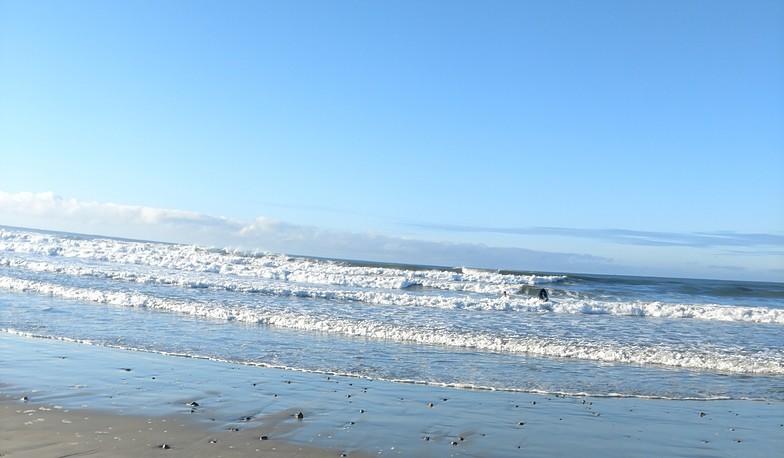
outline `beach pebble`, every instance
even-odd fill
[[[196,402],[194,401],[188,404],[186,404],[192,407],[199,407],[197,406],[201,405]]]
[[[298,419],[303,419],[304,417],[303,413],[301,412],[299,412],[294,416]]]
[[[431,408],[435,405],[431,402],[432,403],[428,403],[428,406]]]
[[[700,412],[700,417],[703,417],[707,415],[703,412]]]
[[[454,446],[458,445],[458,443],[454,441],[451,441],[451,445]]]
[[[212,438],[209,442],[213,444],[217,443],[217,440],[213,439]]]
[[[158,445],[157,448],[160,448],[165,450],[172,449],[172,446],[171,446],[167,444],[161,444],[163,445]]]
[[[264,441],[268,440],[268,436],[266,435],[261,435],[259,439],[263,441]]]
[[[29,398],[27,396],[23,396],[20,400],[23,402],[28,402]]]

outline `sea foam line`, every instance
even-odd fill
[[[130,265],[144,265],[182,271],[212,273],[305,283],[351,287],[402,289],[417,285],[444,290],[498,294],[504,289],[563,281],[567,277],[555,275],[537,275],[503,274],[496,272],[465,268],[459,271],[432,269],[411,270],[385,266],[361,266],[343,262],[265,253],[253,253],[234,251],[206,249],[189,245],[175,245],[151,242],[136,242],[111,239],[73,238],[55,235],[0,230],[0,252],[24,254],[50,259],[67,258]]]
[[[459,289],[442,282],[383,275],[358,281],[350,274],[348,280],[341,278],[338,272],[315,275],[285,275],[244,276],[210,271],[181,271],[160,267],[140,269],[134,265],[61,263],[45,261],[0,257],[0,267],[37,272],[44,272],[75,277],[91,277],[143,284],[171,285],[186,288],[198,288],[283,297],[310,297],[330,300],[359,301],[375,305],[431,308],[473,311],[497,311],[538,313],[549,312],[564,314],[600,314],[675,319],[696,319],[700,320],[784,325],[784,309],[766,307],[732,306],[713,304],[686,304],[638,301],[634,302],[600,301],[573,297],[562,297],[543,304],[537,297],[513,294],[506,298],[497,294],[453,295],[409,293],[405,287],[415,280],[442,290]],[[482,285],[469,288],[475,291],[497,290],[497,285]]]
[[[263,362],[228,359],[205,355],[176,352],[118,344],[107,342],[28,332],[12,328],[0,328],[0,332],[19,337],[34,339],[50,340],[126,351],[140,352],[171,357],[201,360],[213,362],[296,372],[361,379],[369,379],[416,385],[445,387],[458,389],[551,395],[567,397],[625,398],[675,400],[690,400],[705,401],[734,399],[727,396],[697,397],[676,397],[656,395],[613,393],[592,393],[584,391],[556,391],[528,388],[502,387],[488,386],[469,383],[443,382],[424,380],[376,377],[370,377],[365,374],[350,372],[340,372],[332,370],[307,369],[285,365],[271,364]],[[747,400],[764,400],[761,398],[744,398],[738,399]]]
[[[137,292],[97,290],[0,277],[0,288],[11,290],[119,306],[142,307],[214,319],[264,324],[283,328],[393,341],[466,348],[499,353],[513,353],[562,358],[573,358],[603,362],[683,368],[732,373],[784,375],[784,354],[749,356],[662,347],[627,346],[579,341],[546,339],[534,337],[507,337],[467,331],[452,331],[424,326],[391,324],[369,319],[355,319],[297,313],[254,307],[231,306],[205,302],[166,299]]]

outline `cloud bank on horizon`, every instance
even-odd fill
[[[582,229],[551,227],[508,228],[475,226],[435,225],[420,224],[416,226],[435,228],[460,232],[478,232],[516,234],[551,235],[609,241],[614,243],[647,246],[714,247],[748,247],[769,246],[784,247],[784,235],[780,234],[746,233],[741,233],[730,231],[683,233],[627,230],[621,229]],[[784,256],[784,249],[774,252]]]
[[[477,243],[442,242],[412,238],[393,237],[370,232],[363,233],[325,229],[313,226],[292,224],[260,216],[251,221],[242,221],[181,210],[65,199],[52,192],[33,193],[29,192],[9,193],[0,191],[0,225],[93,234],[98,235],[300,255],[384,262],[394,262],[433,265],[558,272],[603,273],[623,273],[638,275],[689,276],[691,271],[658,270],[654,267],[628,265],[617,259],[596,254],[551,252],[518,247],[495,247]],[[631,231],[618,229],[582,229],[547,227],[511,228],[419,225],[432,229],[462,232],[500,232],[518,234],[586,238],[642,247],[711,248],[725,249],[728,260],[738,256],[771,257],[775,265],[784,259],[784,234],[747,234],[731,232],[696,233],[688,234]],[[716,271],[715,278],[781,281],[784,277],[784,269],[751,270],[730,264],[703,267]]]

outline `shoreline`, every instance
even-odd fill
[[[0,361],[5,361],[0,380],[0,451],[1,457],[106,455],[119,456],[157,456],[161,453],[184,456],[357,456],[570,456],[772,456],[784,449],[784,403],[771,401],[683,401],[628,398],[585,398],[490,391],[477,391],[315,374],[184,358],[0,333]]]

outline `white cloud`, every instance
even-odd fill
[[[51,192],[39,193],[0,193],[0,224],[4,225],[142,239],[294,254],[378,261],[415,263],[438,265],[469,265],[474,267],[561,270],[567,266],[587,268],[591,264],[606,264],[608,260],[586,255],[547,253],[517,248],[492,248],[480,244],[435,242],[384,236],[372,232],[360,233],[324,229],[312,226],[296,225],[261,217],[248,223],[179,210],[94,202],[81,202],[74,199],[64,199]]]
[[[116,204],[112,203],[82,202],[72,199],[65,200],[51,192],[34,193],[24,192],[13,194],[0,191],[0,214],[6,215],[10,218],[41,217],[56,219],[72,220],[89,224],[93,223],[110,224],[121,226],[129,224],[136,225],[185,224],[193,222],[203,224],[220,221],[220,219],[206,216],[193,212]]]
[[[62,198],[51,192],[39,193],[8,193],[0,191],[0,225],[13,226],[119,237],[291,254],[372,261],[559,272],[614,273],[632,275],[695,276],[715,277],[717,270],[706,264],[702,267],[682,264],[652,266],[651,260],[664,248],[641,245],[636,248],[642,250],[636,266],[630,261],[624,262],[588,254],[546,252],[517,247],[493,247],[477,243],[436,242],[410,238],[392,237],[372,232],[352,232],[286,223],[261,216],[249,222],[215,217],[194,212],[110,203],[88,202]],[[750,279],[779,279],[780,273],[767,268],[745,269],[733,266],[722,266],[726,275],[741,275]],[[674,250],[694,250],[699,248],[670,247]],[[781,255],[770,257],[775,262],[781,259]],[[668,259],[680,259],[674,252]]]
[[[63,203],[62,199],[56,196],[51,192],[47,192],[35,194],[28,192],[24,192],[13,194],[0,191],[0,210],[12,213],[23,213],[35,215],[42,215],[47,213],[58,207],[63,207]]]
[[[110,203],[84,202],[73,199],[64,199],[51,192],[36,193],[24,192],[14,194],[0,191],[0,224],[25,227],[96,234],[121,237],[150,239],[189,243],[200,243],[190,239],[190,233],[201,234],[208,232],[220,233],[240,226],[238,223],[193,212]]]

